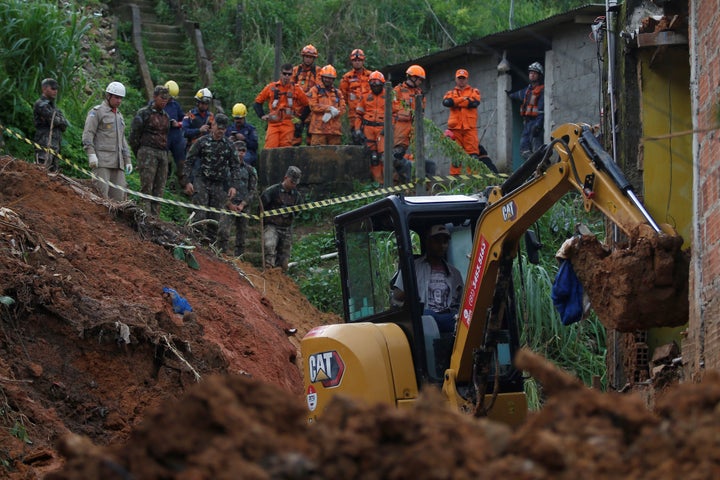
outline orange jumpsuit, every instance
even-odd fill
[[[356,114],[353,126],[354,130],[361,130],[365,136],[365,144],[371,152],[371,164],[370,168],[371,174],[375,182],[383,183],[384,179],[384,166],[383,162],[384,146],[385,93],[384,89],[378,96],[371,92],[362,96],[355,110]]]
[[[470,155],[479,156],[479,145],[477,127],[478,116],[477,107],[481,99],[481,95],[478,89],[466,85],[464,88],[456,87],[445,94],[444,100],[449,99],[453,100],[453,105],[449,107],[448,129],[452,131],[454,135],[454,140]],[[451,176],[460,174],[461,170],[459,166],[451,166],[450,171]]]
[[[338,88],[334,87],[327,88],[319,84],[314,87],[309,91],[307,96],[311,112],[309,117],[310,122],[308,130],[311,136],[311,145],[340,145],[342,131],[341,116],[346,112],[346,105],[342,93]],[[338,111],[337,115],[324,122],[323,117],[330,113],[332,106]]]
[[[340,81],[339,87],[347,103],[349,124],[352,127],[355,123],[356,109],[362,97],[370,92],[369,82],[369,78],[371,71],[365,68],[358,70],[352,69],[344,74]]]
[[[393,88],[393,127],[394,131],[393,144],[395,148],[401,147],[406,150],[410,144],[413,131],[413,118],[415,106],[414,101],[415,96],[422,93],[422,89],[418,87],[409,87],[405,81]],[[423,96],[423,108],[424,110],[426,101]]]
[[[294,83],[300,87],[305,94],[309,92],[311,88],[319,84],[323,84],[317,74],[319,70],[314,63],[309,67],[302,63],[293,67],[293,72],[291,78]],[[298,128],[300,135],[298,136],[296,131],[291,143],[295,146],[299,146],[302,142],[302,129]],[[309,124],[309,118],[306,118],[303,128],[308,128]],[[309,128],[308,130],[308,137],[306,143],[310,144],[310,140]],[[296,109],[296,114],[299,118],[301,112],[299,109]]]
[[[261,105],[267,102],[270,109],[268,113],[268,126],[264,148],[274,148],[292,146],[294,127],[293,120],[296,111],[300,110],[308,105],[307,97],[300,87],[292,83],[285,85],[280,81],[275,81],[265,86],[255,99],[255,103]]]

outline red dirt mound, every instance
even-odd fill
[[[214,373],[240,374],[275,384],[291,394],[302,390],[301,372],[298,366],[298,339],[314,326],[337,321],[335,316],[321,314],[306,301],[295,284],[278,270],[259,272],[247,264],[225,262],[199,248],[194,252],[200,267],[197,271],[173,257],[169,244],[182,243],[190,233],[146,216],[130,202],[117,206],[102,201],[80,182],[60,176],[49,177],[43,169],[20,160],[2,156],[0,160],[0,295],[15,300],[11,306],[0,305],[0,423],[0,472],[23,479],[58,466],[59,458],[53,449],[58,438],[69,431],[84,435],[101,445],[124,440],[149,409],[182,394],[189,386]],[[189,302],[194,312],[185,315],[175,314],[168,297],[163,295],[163,286],[174,289]],[[297,337],[288,337],[285,330],[297,328]]]
[[[504,425],[460,415],[447,409],[440,395],[434,391],[424,392],[422,400],[410,410],[398,410],[382,405],[366,406],[336,397],[321,421],[309,426],[304,423],[304,411],[298,399],[274,387],[241,377],[213,377],[194,387],[182,398],[156,411],[134,431],[126,445],[100,449],[73,435],[65,439],[62,450],[70,459],[65,469],[46,478],[52,480],[141,478],[146,479],[408,479],[494,479],[499,478],[554,479],[679,478],[712,479],[720,473],[720,438],[716,433],[720,423],[715,407],[720,399],[720,376],[709,376],[703,384],[670,389],[658,404],[657,414],[648,411],[638,396],[602,393],[588,389],[541,358],[526,351],[519,354],[519,363],[548,387],[549,400],[543,410],[530,416],[526,424],[514,432]]]

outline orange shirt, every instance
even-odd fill
[[[369,80],[370,70],[363,68],[359,70],[353,69],[345,73],[341,79],[339,87],[347,103],[349,117],[353,118],[355,115],[356,108],[359,103],[361,98],[366,94],[370,92]]]
[[[294,110],[296,111],[308,105],[308,98],[300,87],[292,83],[285,85],[280,81],[276,81],[265,86],[255,99],[255,103],[268,103],[270,116],[268,122],[272,123],[284,121],[291,122]]]
[[[448,129],[468,130],[477,128],[478,115],[477,106],[473,107],[468,106],[471,101],[478,102],[481,100],[481,93],[475,88],[467,85],[463,88],[455,87],[454,89],[447,92],[443,98],[446,99],[451,98],[455,105],[449,108]]]

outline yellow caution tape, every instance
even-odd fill
[[[205,206],[157,197],[129,189],[100,178],[90,171],[63,156],[52,149],[40,145],[7,127],[0,124],[0,132],[6,132],[13,137],[30,145],[37,149],[53,155],[75,169],[97,181],[105,184],[134,196],[149,200],[190,209],[248,218],[258,221],[262,218],[291,213],[296,213],[378,196],[387,194],[411,191],[416,188],[416,183],[412,182],[401,185],[379,188],[371,191],[352,194],[345,196],[305,203],[293,206],[264,211],[259,215],[250,214]],[[489,179],[500,180],[507,178],[506,174],[464,174],[452,176],[427,176],[422,183],[429,181],[442,182],[466,181],[473,179]]]

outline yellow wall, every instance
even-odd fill
[[[659,54],[651,68],[650,61],[656,48],[644,48],[640,55],[641,123],[643,127],[644,149],[643,176],[645,205],[657,222],[672,224],[683,237],[685,246],[689,246],[692,228],[692,135],[688,133],[668,139],[652,140],[647,138],[692,130],[691,109],[689,86],[690,71],[687,48],[669,47],[663,55]]]
[[[658,54],[651,67],[650,62],[656,48],[647,48],[640,51],[641,117],[644,152],[643,168],[644,204],[656,221],[673,225],[684,240],[684,246],[689,248],[692,231],[692,135],[688,133],[668,139],[652,140],[647,138],[692,130],[690,93],[689,88],[690,70],[687,47],[670,47],[662,54]],[[680,344],[680,332],[687,327],[651,329],[647,341],[651,352],[658,346],[674,341]]]

